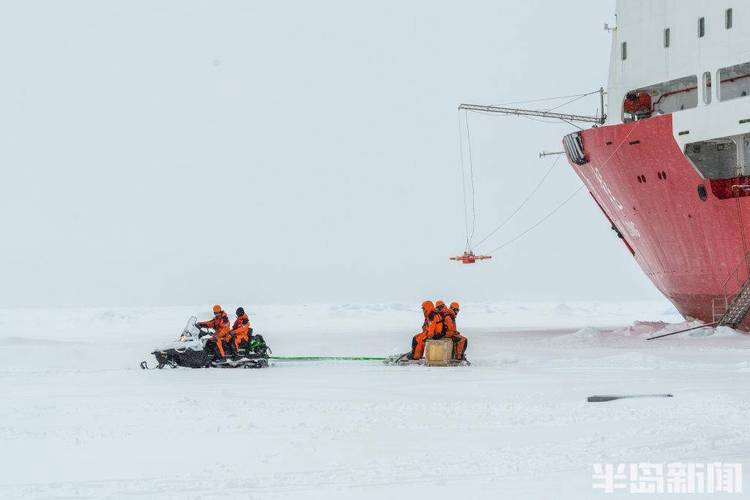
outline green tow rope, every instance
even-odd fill
[[[372,357],[350,356],[270,356],[269,359],[283,361],[382,361],[388,359],[384,357]]]

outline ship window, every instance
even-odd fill
[[[731,8],[726,10],[725,17],[725,23],[726,29],[731,29],[733,26],[733,9]]]
[[[712,93],[711,95],[712,87],[712,76],[710,72],[705,72],[703,75],[703,100],[706,105],[710,104],[712,100]]]
[[[720,69],[718,73],[719,83],[719,97],[720,101],[727,101],[747,96],[750,92],[750,62],[734,66]]]
[[[664,47],[666,48],[670,47],[671,41],[671,29],[667,27],[664,31]]]
[[[621,47],[621,56],[622,60],[626,60],[627,58],[627,42],[622,42]]]
[[[705,17],[701,17],[698,22],[698,36],[701,38],[705,36],[706,28]]]
[[[626,118],[639,119],[646,118],[654,114],[667,114],[697,107],[698,103],[698,76],[691,76],[660,83],[650,86],[632,90],[627,93],[623,103],[623,110]]]

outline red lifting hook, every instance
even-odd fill
[[[474,264],[478,261],[482,260],[491,259],[493,256],[477,255],[470,251],[466,251],[463,255],[454,257],[450,257],[450,260],[459,261],[464,264]]]

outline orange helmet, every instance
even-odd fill
[[[460,308],[459,303],[454,301],[450,305],[450,309],[460,310]]]
[[[214,314],[219,314],[221,311],[222,313],[222,307],[219,305],[214,305],[212,309]]]
[[[430,312],[435,309],[435,306],[432,301],[427,300],[422,303],[422,307],[423,311],[428,312]]]
[[[445,302],[441,300],[437,300],[439,301],[436,301],[435,306],[437,308],[442,307],[440,306],[445,307]]]

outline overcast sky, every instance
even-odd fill
[[[4,2],[0,10],[0,166],[3,180],[0,210],[2,229],[0,305],[153,305],[298,302],[417,302],[428,296],[467,301],[509,299],[638,299],[658,296],[584,190],[549,221],[479,266],[461,266],[446,259],[463,251],[465,239],[456,106],[461,102],[492,103],[583,93],[606,84],[610,38],[601,26],[614,20],[614,1],[426,1],[108,1],[91,1]],[[554,160],[538,160],[540,150],[561,150],[560,139],[571,128],[521,119],[472,115],[470,119],[478,212],[477,236],[483,236],[518,206]],[[492,249],[529,227],[581,184],[563,158],[532,201],[479,251]],[[572,105],[571,111],[595,113],[597,98]]]

